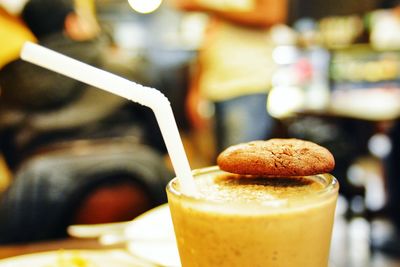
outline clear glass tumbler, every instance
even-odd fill
[[[216,200],[206,193],[195,197],[182,194],[179,188],[179,182],[177,178],[171,180],[167,187],[167,194],[181,261],[183,267],[198,266],[222,266],[252,266],[297,267],[301,266],[314,267],[327,267],[336,204],[339,186],[338,182],[330,173],[301,177],[307,181],[318,184],[317,189],[297,194],[286,194],[287,184],[268,185],[270,189],[284,192],[270,199],[262,197],[261,201],[257,198],[244,201],[226,196],[226,200]],[[215,166],[193,171],[195,181],[212,177],[230,175]],[[301,185],[291,190],[304,190]],[[218,190],[218,184],[212,190]],[[269,194],[263,190],[260,194]]]

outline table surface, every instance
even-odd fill
[[[0,258],[2,259],[14,256],[22,255],[32,253],[48,251],[56,250],[61,249],[94,249],[98,250],[119,249],[123,249],[123,246],[116,246],[106,247],[102,246],[94,239],[89,239],[67,238],[69,239],[55,240],[43,242],[39,242],[26,244],[12,245],[0,246]]]

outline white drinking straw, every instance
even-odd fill
[[[159,91],[153,88],[143,86],[113,74],[89,65],[39,45],[30,42],[26,42],[21,51],[21,58],[24,60],[75,79],[85,83],[125,98],[151,108],[155,115],[167,148],[175,173],[179,180],[182,192],[186,194],[193,194],[196,192],[189,164],[172,110],[170,103],[166,97]]]

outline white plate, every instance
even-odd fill
[[[130,223],[128,225],[125,230],[125,237],[130,240],[127,246],[128,250],[134,255],[160,266],[175,267],[181,266],[173,228],[173,226],[168,205],[164,204],[145,213],[135,219]]]
[[[116,266],[120,267],[145,266],[152,266],[134,259],[130,254],[120,250],[97,251],[85,250],[60,250],[56,251],[52,251],[29,254],[9,258],[0,260],[0,267],[74,267],[79,267],[83,266],[88,267],[105,267]]]

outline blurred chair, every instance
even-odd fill
[[[75,223],[101,223],[128,220],[132,219],[143,212],[166,201],[164,189],[168,181],[172,176],[163,163],[163,157],[152,149],[131,138],[71,141],[63,144],[46,146],[22,162],[15,172],[15,177],[12,184],[1,198],[0,207],[0,243],[14,243],[59,238],[66,236],[66,226]]]

